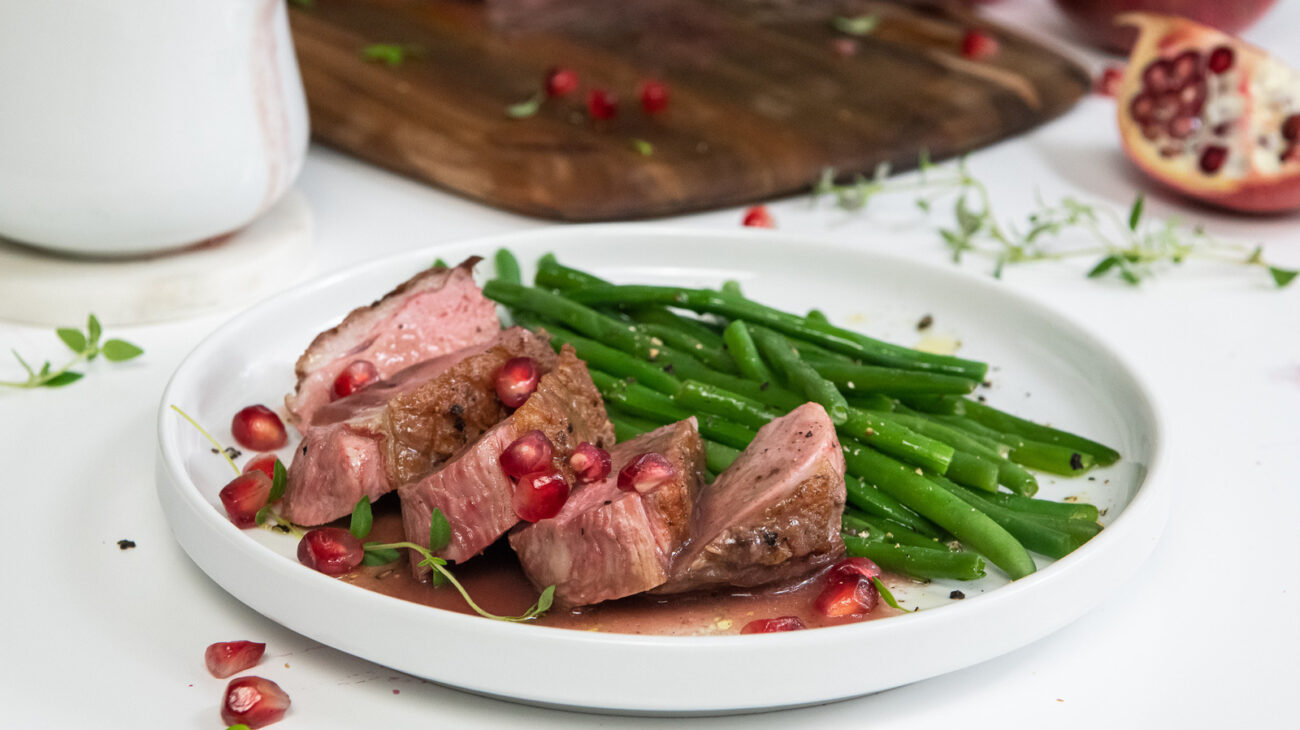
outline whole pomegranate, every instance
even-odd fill
[[[1116,23],[1117,16],[1130,12],[1144,12],[1180,16],[1231,33],[1236,33],[1254,24],[1277,0],[1055,0],[1061,9],[1073,20],[1090,42],[1120,52],[1128,52],[1137,36],[1135,30]]]
[[[1261,50],[1221,31],[1180,18],[1145,14],[1127,14],[1120,19],[1139,29],[1139,36],[1117,94],[1119,128],[1125,152],[1145,173],[1187,196],[1221,207],[1244,212],[1279,212],[1300,208],[1300,74]]]

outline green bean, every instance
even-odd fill
[[[916,470],[862,444],[846,444],[846,459],[852,472],[871,479],[877,487],[946,530],[967,546],[983,555],[1014,579],[1034,573],[1035,566],[1025,549],[1008,531],[981,512],[971,509],[963,500],[940,487]]]
[[[822,377],[809,365],[801,359],[786,339],[777,332],[756,326],[751,333],[757,346],[764,358],[782,375],[793,390],[803,393],[808,399],[824,406],[833,423],[837,425],[844,424],[848,416],[848,405],[843,396],[831,382]]]
[[[846,508],[842,516],[842,525],[845,531],[854,532],[867,532],[866,539],[879,540],[892,543],[937,549],[947,549],[947,546],[936,538],[926,536],[912,530],[901,524],[887,518],[875,517],[852,508]]]
[[[598,370],[590,370],[591,377],[604,398],[617,404],[620,408],[640,417],[663,423],[675,422],[696,415],[701,435],[707,438],[738,449],[744,449],[754,438],[754,431],[716,416],[694,414],[681,408],[669,397],[636,383],[630,383]]]
[[[719,290],[724,294],[736,296],[743,296],[743,294],[740,283],[735,280],[725,280]]]
[[[995,493],[982,496],[988,501],[1018,512],[1035,515],[1096,522],[1100,516],[1098,508],[1091,504],[1079,502],[1058,502],[1031,498],[1015,494]]]
[[[828,324],[829,320],[822,310],[814,308],[809,310],[805,317],[810,322],[824,323]]]
[[[707,347],[718,349],[724,348],[723,338],[699,320],[693,319],[676,314],[663,307],[641,307],[628,310],[633,320],[640,323],[661,325],[675,328],[688,334]]]
[[[979,489],[985,492],[997,492],[999,468],[995,462],[969,452],[955,450],[952,457],[945,475],[954,482],[966,486]]]
[[[893,400],[879,393],[863,394],[845,393],[846,400],[851,407],[863,410],[875,411],[883,413],[889,413],[893,411],[895,404]]]
[[[742,375],[746,378],[759,382],[774,382],[774,376],[760,356],[745,322],[741,320],[734,320],[724,330],[723,337],[727,347]]]
[[[950,466],[954,450],[948,445],[915,432],[902,426],[879,413],[849,408],[844,424],[838,429],[842,437],[865,442],[875,448],[907,463],[940,473],[946,473]]]
[[[1093,456],[1096,462],[1104,466],[1112,464],[1120,458],[1120,454],[1112,448],[1078,435],[1023,419],[974,400],[957,398],[951,398],[943,405],[954,415],[962,415],[999,432],[1020,436],[1027,440],[1045,443]]]
[[[904,505],[893,497],[873,486],[865,485],[851,473],[845,476],[847,498],[849,503],[868,514],[893,521],[903,525],[914,531],[927,536],[938,538],[944,533],[931,522]],[[848,450],[845,448],[846,460]]]
[[[713,386],[695,381],[688,380],[683,382],[672,398],[683,408],[691,411],[711,413],[748,427],[759,428],[780,415],[762,404],[744,397],[724,391]]]
[[[957,497],[1007,530],[1027,549],[1058,560],[1076,549],[1101,530],[1099,525],[1078,520],[1065,520],[1013,511],[988,501],[981,495],[959,486],[940,476],[930,475],[930,479],[941,488]]]
[[[519,263],[511,251],[505,248],[499,248],[494,255],[496,278],[512,284],[522,284],[522,279]]]
[[[1019,495],[1031,496],[1037,492],[1038,486],[1036,478],[1018,464],[1005,458],[1004,452],[1008,451],[953,426],[905,410],[892,412],[891,417],[907,427],[948,444],[961,451],[966,451],[991,460],[998,466],[998,482]]]
[[[783,333],[874,364],[947,373],[982,380],[987,370],[986,364],[954,357],[921,352],[877,340],[824,323],[810,322],[805,318],[768,307],[747,299],[708,290],[673,287],[603,285],[586,287],[569,292],[570,298],[586,304],[621,306],[655,304],[717,314],[769,327]]]
[[[1095,457],[1089,453],[1077,451],[1073,448],[1035,441],[1025,441],[1019,446],[1013,447],[1008,458],[1021,465],[1064,476],[1076,476],[1084,473],[1095,465]]]
[[[946,550],[909,546],[898,546],[883,542],[870,540],[847,534],[843,536],[848,556],[865,557],[876,563],[885,570],[926,579],[976,580],[985,576],[984,560],[976,553],[961,551],[955,552]]]
[[[661,346],[654,343],[652,338],[629,325],[604,315],[586,306],[573,302],[562,296],[543,289],[512,284],[498,280],[490,280],[484,284],[482,291],[485,296],[510,308],[526,310],[563,324],[580,334],[620,350],[635,354],[645,359],[654,360]]]
[[[560,290],[578,289],[583,287],[609,285],[608,281],[582,271],[559,264],[554,254],[546,253],[538,261],[534,282],[535,286],[549,289]]]
[[[673,326],[654,323],[637,323],[636,327],[646,334],[659,340],[665,345],[688,353],[708,366],[730,374],[739,374],[737,364],[729,353],[722,349],[705,345],[700,339],[689,333]],[[633,320],[637,319],[634,313]]]
[[[898,395],[921,393],[964,394],[972,392],[977,385],[977,381],[966,378],[930,372],[862,365],[830,360],[810,355],[805,358],[820,375],[833,382],[846,392],[876,392]]]
[[[680,386],[680,381],[655,364],[635,358],[593,340],[582,337],[563,327],[546,321],[528,312],[514,313],[515,322],[534,330],[545,329],[551,336],[552,345],[558,350],[560,345],[569,343],[574,349],[576,354],[591,367],[621,377],[633,377],[637,382],[667,395],[675,393]]]

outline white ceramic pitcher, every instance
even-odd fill
[[[0,237],[60,251],[111,256],[148,253],[195,243],[236,230],[273,205],[290,186],[301,168],[308,137],[307,113],[283,0],[0,0]]]

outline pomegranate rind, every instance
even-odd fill
[[[1143,89],[1143,70],[1156,58],[1172,58],[1178,49],[1191,47],[1205,49],[1228,44],[1236,53],[1235,63],[1243,77],[1249,78],[1261,62],[1269,58],[1267,52],[1226,33],[1182,18],[1144,13],[1125,13],[1117,21],[1137,28],[1139,33],[1117,94],[1117,117],[1124,152],[1144,173],[1176,192],[1214,206],[1246,213],[1277,213],[1300,209],[1300,163],[1286,163],[1279,172],[1266,174],[1257,170],[1252,163],[1242,177],[1215,176],[1211,177],[1178,167],[1160,155],[1157,146],[1146,141],[1138,124],[1129,114],[1129,104]],[[1236,142],[1244,147],[1253,146],[1253,139],[1240,139]],[[1242,135],[1250,135],[1250,130],[1243,125]]]

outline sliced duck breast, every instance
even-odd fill
[[[753,587],[796,580],[842,558],[845,550],[840,533],[845,499],[845,463],[833,424],[821,405],[808,403],[762,427],[751,444],[730,467],[703,491],[693,510],[690,541],[673,559],[670,577],[656,592],[673,593],[729,587]]]
[[[530,580],[539,588],[556,584],[555,602],[562,606],[587,605],[649,591],[668,579],[671,558],[687,538],[692,507],[703,482],[704,450],[694,416],[619,444],[610,450],[613,469],[607,479],[577,488],[556,517],[518,528],[508,538]],[[646,493],[618,488],[619,471],[637,456],[656,452],[673,465],[673,478]]]
[[[285,399],[290,421],[299,426],[310,423],[315,411],[335,399],[334,384],[341,372],[351,364],[361,362],[373,366],[378,380],[383,380],[416,363],[490,341],[500,329],[495,304],[484,297],[473,279],[472,269],[480,257],[472,257],[454,268],[435,267],[419,273],[374,303],[354,310],[337,326],[318,335],[298,360],[295,367],[297,381],[294,392]]]

